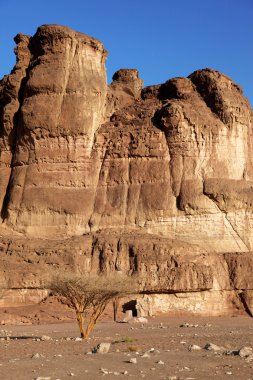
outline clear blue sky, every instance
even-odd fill
[[[253,106],[253,0],[36,0],[0,0],[0,12],[1,16],[0,31],[0,78],[5,74],[9,73],[15,62],[13,37],[20,32],[26,34],[33,35],[39,25],[53,23],[64,25],[97,38],[101,41],[109,52],[107,63],[108,82],[110,82],[113,73],[120,68],[137,68],[146,85],[161,83],[174,76],[187,76],[195,70],[200,68],[211,67],[226,74],[243,87],[244,93],[248,98]]]

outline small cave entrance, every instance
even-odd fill
[[[135,300],[131,300],[123,304],[122,308],[124,313],[126,313],[128,311],[132,311],[132,317],[137,317],[137,307],[136,309],[137,301]]]

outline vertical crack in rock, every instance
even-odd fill
[[[8,205],[10,198],[11,184],[13,177],[13,169],[15,165],[15,154],[18,148],[17,142],[18,138],[18,134],[20,111],[23,103],[25,86],[27,81],[27,72],[30,60],[30,51],[29,49],[30,37],[19,33],[14,39],[17,45],[15,49],[16,59],[16,64],[11,73],[3,78],[0,83],[1,89],[1,96],[0,101],[1,105],[0,136],[0,173],[1,177],[0,190],[0,201],[1,217],[4,221],[8,215]]]
[[[243,246],[240,246],[238,245],[241,250],[246,251],[250,251],[250,248],[242,238],[239,234],[237,230],[235,228],[233,224],[228,218],[227,214],[225,212],[224,215],[228,223],[232,229],[238,237],[241,242],[242,242]]]
[[[224,217],[227,223],[227,226],[230,231],[231,235],[234,238],[236,243],[238,247],[241,251],[250,251],[250,248],[242,238],[237,231],[230,220],[229,220],[226,212],[220,208],[218,204],[215,200],[212,195],[207,193],[204,190],[204,195],[208,197],[215,205]],[[235,234],[237,238],[238,236],[239,241],[236,239],[235,238]],[[238,243],[241,242],[242,244],[242,245]]]

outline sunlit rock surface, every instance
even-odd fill
[[[252,110],[240,87],[225,75],[211,69],[197,70],[187,78],[173,78],[163,84],[143,88],[143,83],[136,69],[121,69],[114,74],[112,83],[107,87],[105,64],[107,52],[98,40],[64,27],[53,25],[42,25],[33,37],[20,34],[15,38],[17,62],[12,72],[0,81],[0,182],[1,234],[0,251],[1,273],[10,278],[12,288],[38,287],[52,269],[71,269],[81,272],[99,271],[106,273],[116,271],[138,276],[140,286],[147,294],[140,299],[139,312],[147,315],[147,304],[154,311],[194,312],[204,314],[228,314],[250,310],[253,284],[250,278],[253,267],[252,253],[253,237],[253,165]]]

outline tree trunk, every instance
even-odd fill
[[[76,311],[76,316],[80,332],[80,335],[83,340],[85,338],[84,321],[84,316],[82,312],[80,312]]]
[[[93,330],[99,317],[101,316],[105,308],[106,304],[102,304],[95,308],[94,307],[93,313],[89,316],[87,321],[87,325],[84,336],[87,338]]]
[[[112,302],[113,302],[113,312],[114,322],[118,321],[117,320],[117,313],[119,304],[119,300],[118,298],[114,298]]]
[[[88,338],[90,334],[94,328],[96,322],[95,322],[94,318],[91,318],[87,324],[87,325],[86,329],[84,333],[84,338]]]

